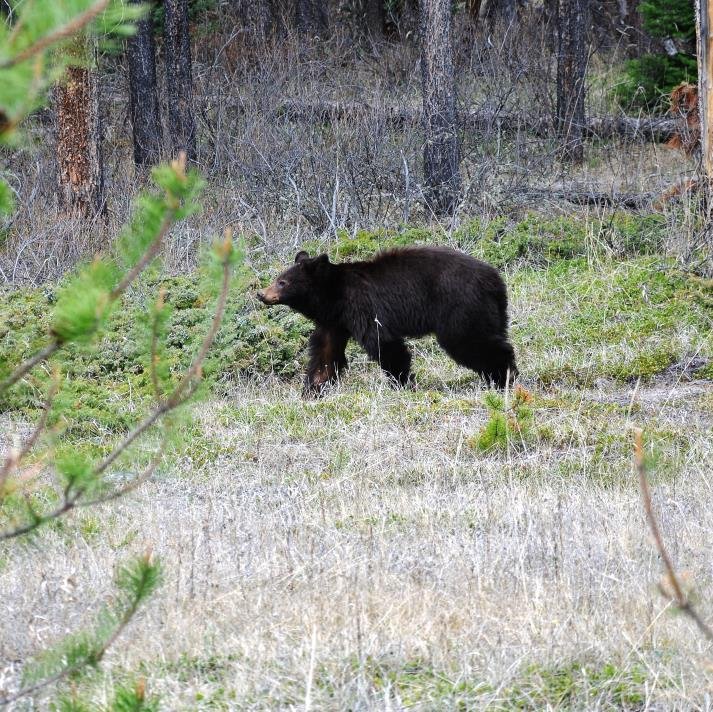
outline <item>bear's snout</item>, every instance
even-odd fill
[[[272,285],[266,289],[260,290],[256,293],[256,297],[263,303],[267,305],[271,305],[275,304],[279,302],[279,295]]]

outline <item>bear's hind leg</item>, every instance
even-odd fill
[[[495,338],[484,341],[473,341],[466,343],[459,339],[451,339],[447,340],[440,338],[438,340],[443,349],[459,364],[475,371],[489,383],[500,389],[504,389],[508,381],[512,384],[518,374],[515,359],[514,351],[511,344],[504,338]]]
[[[326,385],[336,380],[340,373],[347,365],[345,350],[350,335],[342,330],[317,327],[310,336],[309,343],[310,357],[303,389],[303,396],[314,395],[320,395]]]

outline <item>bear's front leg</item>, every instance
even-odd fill
[[[321,395],[326,385],[336,380],[341,372],[347,365],[345,351],[349,336],[346,331],[318,326],[310,336],[308,347],[310,354],[306,377],[303,388],[303,397]]]

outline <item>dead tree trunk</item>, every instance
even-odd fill
[[[418,0],[404,0],[398,18],[398,28],[399,36],[403,39],[410,37],[415,38],[418,30],[419,18]]]
[[[57,141],[56,151],[57,159],[58,197],[60,209],[74,215],[89,218],[102,214],[105,210],[98,75],[93,66],[70,66],[55,93]],[[73,50],[78,56],[89,50],[84,41],[79,41]],[[93,60],[91,64],[95,64],[96,52],[92,47]]]
[[[193,107],[192,67],[188,12],[188,0],[164,0],[165,14],[165,55],[168,101],[168,121],[173,153],[184,151],[188,159],[192,161],[196,160],[196,128]]]
[[[701,130],[701,144],[700,181],[703,192],[703,205],[705,213],[705,224],[703,229],[687,243],[685,258],[687,262],[698,260],[702,262],[702,272],[706,275],[713,275],[713,62],[713,0],[695,0],[697,40],[698,68],[698,102]]]
[[[589,16],[589,0],[558,0],[557,27],[558,48],[557,57],[557,107],[556,123],[561,142],[563,160],[575,163],[582,162],[584,154],[583,140],[585,123],[585,76],[588,58],[587,31]]]
[[[427,202],[437,215],[453,213],[460,195],[459,148],[457,125],[455,87],[451,37],[452,11],[450,0],[420,0],[421,37],[422,51],[421,55],[425,141],[424,148],[424,175]]]
[[[295,22],[298,32],[302,35],[311,37],[325,35],[327,27],[327,21],[326,4],[321,0],[297,0],[295,10]]]
[[[370,36],[375,39],[381,38],[384,30],[385,16],[385,9],[384,0],[364,0],[364,13],[365,25]]]
[[[492,26],[499,22],[503,22],[508,26],[516,22],[518,11],[518,0],[488,0],[485,11],[485,15],[490,25]]]
[[[154,165],[159,161],[162,141],[162,133],[156,76],[156,64],[155,45],[152,20],[150,16],[138,21],[136,34],[128,40],[127,54],[129,81],[130,109],[133,135],[134,162],[138,165]],[[142,0],[131,0],[135,5]]]
[[[278,29],[279,21],[283,19],[276,0],[230,0],[237,20],[246,31],[252,40],[262,41],[274,35]]]

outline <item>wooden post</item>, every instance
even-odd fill
[[[696,15],[699,87],[699,110],[701,126],[701,166],[702,178],[706,185],[706,194],[710,193],[713,176],[713,42],[711,19],[713,0],[696,0]],[[711,201],[706,200],[710,210]]]

